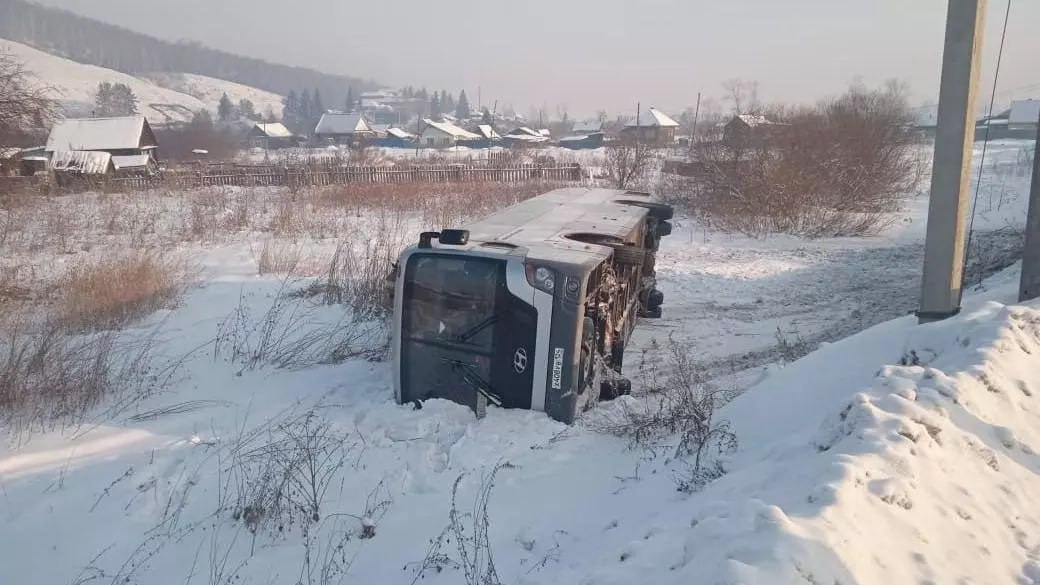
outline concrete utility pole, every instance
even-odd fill
[[[1024,302],[1040,296],[1040,122],[1038,128],[1035,144],[1034,163],[1032,173],[1030,195],[1026,225],[1026,231],[1021,274],[1019,301]]]
[[[944,319],[959,312],[963,275],[965,218],[969,203],[968,199],[976,110],[976,91],[978,83],[985,12],[987,0],[949,0],[936,133],[920,305],[917,315],[921,323]]]

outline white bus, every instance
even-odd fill
[[[645,193],[604,189],[570,188],[555,190],[511,206],[464,228],[421,233],[418,244],[403,251],[394,272],[393,349],[396,399],[401,403],[418,403],[429,398],[444,398],[472,407],[481,417],[487,404],[544,411],[553,418],[570,424],[579,412],[600,400],[629,392],[631,383],[621,375],[625,346],[638,318],[660,318],[663,295],[655,286],[655,254],[661,238],[671,233],[672,208]]]

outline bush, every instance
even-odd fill
[[[728,421],[716,419],[715,415],[726,394],[708,382],[703,371],[691,360],[689,349],[670,338],[666,356],[667,371],[662,373],[659,365],[661,348],[655,343],[644,357],[642,371],[645,394],[641,398],[630,398],[617,401],[613,411],[608,410],[592,422],[592,427],[600,431],[627,438],[635,445],[653,451],[666,447],[674,449],[673,458],[682,464],[676,472],[677,487],[682,491],[693,491],[725,473],[719,456],[735,450],[738,440],[730,430]]]
[[[696,177],[688,183],[687,201],[693,213],[711,226],[756,236],[772,233],[787,233],[809,237],[853,236],[873,234],[886,226],[904,198],[918,186],[925,166],[910,128],[912,117],[903,87],[891,83],[883,89],[871,90],[856,84],[843,96],[808,109],[777,110],[771,119],[776,123],[759,126],[738,137],[707,136],[694,146]]]
[[[72,267],[61,284],[63,296],[59,319],[68,329],[78,332],[85,332],[119,328],[159,309],[170,307],[185,288],[189,271],[183,263],[155,253],[137,251],[123,255],[84,261]]]

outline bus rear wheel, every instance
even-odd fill
[[[600,401],[613,400],[621,396],[631,394],[631,381],[626,378],[618,378],[602,381],[600,387]]]

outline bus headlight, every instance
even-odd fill
[[[526,273],[529,283],[534,287],[545,292],[552,294],[555,288],[556,274],[552,269],[544,266],[535,266],[527,263],[526,268]]]

